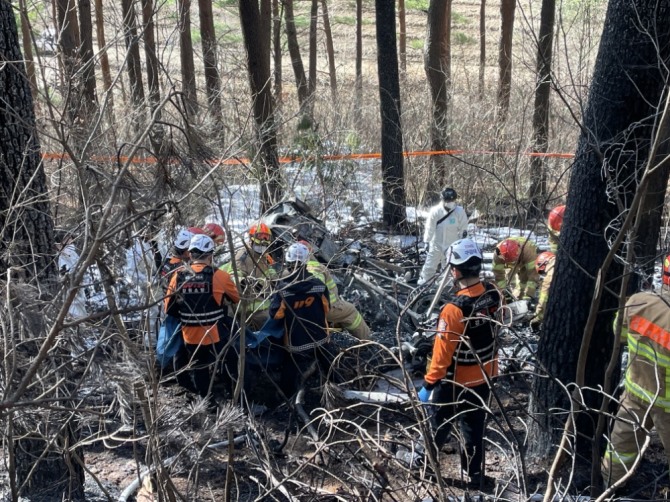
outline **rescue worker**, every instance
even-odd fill
[[[549,214],[547,222],[549,233],[550,250],[554,253],[556,253],[558,248],[560,233],[562,226],[564,214],[566,206],[564,205],[559,205],[552,209]]]
[[[634,465],[647,435],[651,434],[651,428],[655,426],[667,456],[670,460],[670,255],[665,257],[663,267],[662,287],[660,293],[642,292],[632,295],[625,305],[622,333],[626,328],[628,332],[627,338],[629,361],[625,376],[625,384],[617,415],[610,436],[610,440],[601,465],[601,473],[606,486],[610,486],[622,478]]]
[[[249,300],[249,310],[247,322],[252,330],[259,330],[268,318],[269,299],[272,292],[272,286],[271,281],[278,279],[274,259],[268,254],[272,239],[271,228],[264,223],[260,222],[252,225],[248,231],[248,242],[244,243],[243,247],[235,256],[235,260],[238,277],[235,277],[232,261],[223,265],[219,268],[228,273],[235,282],[239,280],[238,287],[242,297]]]
[[[182,229],[178,231],[173,243],[170,256],[165,259],[159,268],[157,278],[164,295],[167,291],[168,286],[173,273],[187,262],[189,258],[188,248],[193,234],[187,229]]]
[[[444,263],[445,252],[454,241],[466,237],[467,233],[468,218],[464,209],[455,202],[458,197],[457,193],[453,188],[447,187],[441,191],[441,202],[430,209],[425,224],[423,241],[428,244],[428,252],[422,269],[417,284],[421,285],[434,276],[439,266]]]
[[[493,284],[482,282],[479,277],[482,264],[482,255],[476,243],[468,238],[453,242],[446,255],[457,289],[456,294],[443,308],[440,314],[429,368],[424,378],[424,384],[418,394],[420,400],[425,403],[429,402],[437,407],[434,418],[436,427],[435,444],[439,450],[449,438],[453,421],[457,420],[464,442],[460,453],[462,474],[467,475],[472,486],[479,485],[483,478],[484,454],[485,410],[490,392],[490,378],[498,375],[498,364],[495,317],[502,304],[502,294]]]
[[[202,228],[203,233],[211,238],[214,242],[216,246],[221,246],[225,244],[226,240],[226,236],[225,231],[222,226],[216,223],[210,222],[205,224]]]
[[[321,263],[317,260],[312,252],[312,245],[306,241],[297,241],[310,249],[310,254],[307,263],[307,270],[326,285],[329,293],[330,309],[327,316],[327,321],[332,324],[335,328],[341,328],[346,330],[353,336],[360,340],[370,340],[370,329],[360,313],[353,304],[342,299],[339,295],[337,286],[327,266]]]
[[[181,386],[206,398],[209,392],[210,382],[210,368],[215,361],[217,344],[231,335],[225,329],[233,323],[226,319],[227,302],[239,303],[239,295],[236,287],[228,274],[212,266],[212,258],[215,247],[214,242],[206,235],[199,234],[192,237],[188,248],[191,259],[190,266],[182,268],[172,275],[164,305],[166,314],[180,319],[185,348],[176,355],[177,379]]]
[[[542,283],[540,289],[538,301],[535,312],[535,317],[531,320],[530,324],[533,329],[537,329],[542,322],[544,317],[544,312],[548,299],[550,285],[553,278],[555,263],[555,254],[550,251],[546,251],[539,254],[535,263],[535,269],[538,275],[543,277]]]
[[[310,274],[307,267],[310,251],[304,244],[294,243],[285,252],[285,263],[289,269],[289,273],[282,281],[280,290],[273,295],[269,313],[274,320],[283,321],[284,331],[283,344],[285,351],[285,361],[283,365],[280,387],[287,397],[293,396],[304,382],[309,368],[315,361],[323,373],[327,372],[334,357],[328,332],[326,319],[329,309],[329,291],[323,282]]]
[[[501,288],[513,287],[512,293],[517,299],[533,300],[535,295],[539,276],[535,268],[535,262],[537,258],[537,249],[535,244],[523,236],[508,237],[496,245],[493,260],[493,272],[496,285]]]

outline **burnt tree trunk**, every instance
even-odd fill
[[[34,59],[32,48],[31,29],[30,22],[28,16],[26,4],[26,0],[19,0],[19,5],[21,20],[21,32],[22,36],[23,52],[25,59],[26,69],[27,75],[29,79],[33,100],[36,101],[38,97],[38,90]]]
[[[530,409],[533,418],[529,439],[530,453],[544,458],[558,441],[565,417],[554,410],[569,410],[569,399],[561,386],[575,381],[578,353],[594,292],[595,277],[609,249],[608,240],[613,240],[612,229],[621,225],[622,213],[631,201],[648,155],[656,116],[667,81],[661,69],[669,63],[670,21],[670,0],[611,0],[608,8],[573,168],[571,176],[559,251],[537,355],[539,364],[552,378],[537,377],[533,382]],[[586,365],[585,384],[590,388],[598,388],[603,382],[603,374],[613,346],[612,319],[618,300],[617,295],[605,292],[601,301]],[[595,421],[592,413],[582,413],[577,420],[577,452],[586,453],[584,461],[590,463]],[[609,289],[617,293],[621,282],[622,266],[615,261],[603,279]],[[599,409],[601,396],[594,392],[584,391],[585,403],[592,409]],[[659,227],[649,225],[649,239],[655,242],[658,237]],[[650,37],[648,26],[654,26],[654,37]]]
[[[447,149],[449,140],[449,111],[451,84],[451,45],[450,41],[451,29],[451,0],[431,0],[429,6],[427,29],[424,57],[424,67],[427,77],[431,95],[432,114],[431,119],[431,147],[433,151],[442,151]],[[429,180],[428,190],[434,192],[443,185],[446,177],[447,159],[445,155],[433,155],[431,159],[431,173]]]
[[[281,199],[283,191],[282,180],[277,151],[277,142],[274,112],[274,102],[272,97],[270,63],[271,0],[239,0],[240,19],[247,57],[248,72],[253,104],[253,111],[255,122],[260,162],[257,168],[260,186],[261,208],[262,212]]]
[[[381,145],[382,193],[383,205],[382,212],[384,226],[393,231],[401,231],[406,226],[406,199],[404,183],[403,144],[398,62],[396,42],[395,17],[395,0],[375,0],[376,16],[376,34],[378,53],[378,68],[381,122]]]
[[[279,8],[279,0],[272,0],[272,15],[273,21],[272,25],[273,45],[273,57],[274,65],[273,69],[274,75],[274,96],[277,106],[280,106],[283,99],[282,94],[283,79],[282,72],[282,56],[281,33],[281,26],[282,14]]]
[[[296,82],[298,98],[300,107],[303,112],[309,97],[309,88],[299,47],[294,17],[293,0],[283,0],[285,20],[285,30],[287,37],[287,42],[293,70]]]
[[[327,0],[322,0],[322,12],[326,42],[327,53],[329,69],[329,77],[332,101],[337,102],[337,83],[335,59],[335,53],[331,27],[327,4]]]
[[[142,111],[144,106],[145,97],[142,74],[142,70],[138,38],[137,21],[134,3],[134,0],[121,0],[123,23],[123,28],[125,44],[128,53],[127,62],[127,67],[132,105],[141,123],[143,115]]]
[[[90,0],[77,0],[79,17],[79,29],[81,42],[80,49],[82,80],[82,86],[84,101],[82,104],[89,114],[96,109],[96,87],[95,64],[95,57],[93,47],[93,33],[91,4]]]
[[[537,153],[546,153],[548,146],[549,114],[554,23],[555,15],[555,0],[542,0],[540,27],[538,41],[537,68],[537,81],[535,93],[533,121],[533,151]],[[529,217],[537,217],[541,215],[544,208],[547,190],[546,161],[545,157],[536,156],[531,158],[531,184],[529,192]]]
[[[59,59],[64,80],[64,90],[66,94],[66,102],[67,116],[70,123],[75,123],[80,113],[80,103],[82,91],[82,85],[81,78],[78,73],[80,66],[80,55],[79,51],[80,41],[75,3],[68,0],[56,0],[56,8],[58,19],[58,27],[59,31],[58,38]]]
[[[182,79],[182,89],[186,112],[188,116],[194,116],[197,112],[198,106],[195,75],[195,68],[193,56],[193,49],[191,33],[191,19],[190,14],[191,4],[191,0],[177,0],[177,4],[179,20],[178,25],[179,29],[181,77]]]
[[[112,83],[111,70],[106,45],[102,0],[95,0],[96,26],[96,33],[104,91],[106,94],[105,98],[107,102],[106,105],[110,124],[114,124],[114,102],[112,88]]]
[[[513,35],[516,0],[501,0],[500,8],[501,20],[501,28],[499,50],[499,76],[497,98],[497,121],[499,129],[503,127],[507,119],[509,109],[511,93],[512,71],[512,55]]]
[[[316,89],[317,69],[317,39],[318,17],[318,12],[319,0],[311,0],[310,20],[309,39],[309,61],[308,84],[308,92],[310,101],[314,98],[314,93]]]
[[[33,282],[35,296],[52,291],[57,272],[52,249],[53,241],[53,223],[50,210],[47,182],[41,161],[32,96],[20,48],[17,28],[11,3],[6,0],[0,0],[0,65],[4,66],[0,74],[0,141],[4,147],[0,151],[0,253],[0,265],[4,271],[13,266],[11,277],[19,282]],[[9,444],[10,485],[13,499],[21,495],[34,500],[84,500],[84,469],[73,457],[78,453],[69,449],[77,440],[69,423],[65,424],[60,416],[51,421],[46,413],[33,406],[9,411],[6,417],[8,426],[4,431]],[[34,356],[35,340],[24,340],[20,347],[21,358]],[[3,382],[6,396],[22,371],[9,371],[14,378]],[[5,354],[5,361],[16,361],[18,356]],[[16,323],[23,323],[23,315],[16,312]],[[65,404],[53,402],[54,409]]]
[[[485,81],[486,57],[486,0],[481,0],[480,9],[479,36],[480,43],[479,60],[479,71],[478,88],[479,98],[483,99],[484,95]]]
[[[399,33],[398,37],[399,47],[398,46],[399,52],[400,68],[403,73],[406,72],[407,61],[406,40],[407,36],[406,27],[406,15],[405,0],[398,0],[398,13]]]
[[[221,91],[220,77],[218,69],[217,44],[214,23],[214,16],[212,6],[212,0],[198,0],[200,21],[201,38],[206,88],[209,110],[215,122],[220,142],[223,142]]]
[[[355,93],[354,116],[354,125],[359,132],[362,127],[362,97],[363,89],[362,66],[362,0],[356,0],[356,26],[355,59]]]
[[[143,28],[144,48],[146,64],[147,81],[149,97],[149,102],[152,113],[156,110],[161,100],[160,93],[159,65],[156,48],[156,43],[154,17],[154,4],[153,0],[142,0],[142,12]]]

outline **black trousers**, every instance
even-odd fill
[[[177,372],[177,380],[180,386],[203,397],[207,396],[211,380],[210,372],[213,365],[216,360],[216,348],[214,344],[207,345],[185,344],[184,348],[175,356],[175,369]]]
[[[491,391],[486,383],[475,387],[467,388],[449,383],[441,383],[434,391],[432,402],[437,408],[433,417],[436,429],[435,444],[439,450],[448,441],[454,422],[458,423],[458,428],[463,439],[460,450],[461,467],[470,477],[483,474],[484,438],[486,414],[484,407],[487,403]]]
[[[308,375],[307,371],[316,360],[317,370],[323,378],[328,372],[335,357],[336,352],[334,347],[330,342],[317,347],[301,352],[292,352],[286,351],[285,353],[281,377],[280,388],[287,398],[292,397],[299,389]]]

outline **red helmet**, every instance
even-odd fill
[[[560,233],[562,225],[566,206],[565,205],[561,205],[552,209],[549,214],[548,219],[548,225],[551,230],[556,233]]]
[[[269,246],[271,242],[272,238],[270,227],[266,223],[260,222],[251,226],[248,233],[251,243],[265,246]]]
[[[662,281],[664,285],[666,285],[670,286],[670,255],[669,255],[664,258],[663,267]]]
[[[510,263],[515,262],[519,258],[521,251],[521,247],[519,243],[515,240],[511,239],[505,239],[497,245],[496,249],[496,253],[503,258],[504,263]]]
[[[195,235],[204,234],[206,234],[205,233],[202,228],[198,227],[188,227],[187,230],[193,234]]]
[[[542,273],[546,272],[547,267],[550,263],[555,257],[554,253],[550,251],[544,251],[537,256],[535,263],[535,268],[538,273]]]
[[[305,240],[298,240],[297,243],[302,244],[310,251],[310,254],[313,250],[313,248],[312,244]]]
[[[209,236],[217,245],[221,245],[225,243],[225,239],[226,235],[223,227],[215,223],[206,223],[202,228],[204,234]]]

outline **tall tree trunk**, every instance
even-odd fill
[[[481,0],[480,7],[479,40],[480,38],[479,65],[479,69],[478,90],[480,101],[484,96],[486,60],[486,0]]]
[[[153,0],[141,0],[143,25],[144,44],[144,48],[146,64],[147,82],[149,95],[149,102],[152,113],[156,110],[160,102],[160,91],[159,68],[156,46],[154,15],[154,4]]]
[[[198,0],[199,5],[200,25],[206,88],[209,108],[209,112],[212,116],[216,124],[219,135],[219,139],[222,143],[222,137],[223,131],[222,126],[223,122],[221,102],[221,91],[220,78],[218,70],[217,43],[215,32],[212,5],[212,0]]]
[[[383,201],[382,216],[385,227],[395,231],[402,230],[406,224],[406,199],[404,183],[403,140],[401,122],[401,108],[395,22],[395,0],[375,0],[376,16],[376,33],[378,53],[378,68],[381,122],[381,141],[382,197]]]
[[[297,87],[298,98],[301,109],[306,105],[309,95],[309,88],[299,47],[294,17],[293,0],[282,0],[284,5],[285,25],[285,29],[287,37],[287,43]]]
[[[309,43],[309,62],[308,85],[309,100],[313,99],[316,88],[317,70],[317,38],[318,16],[318,10],[319,0],[311,0],[310,20]]]
[[[21,29],[23,48],[23,53],[25,58],[27,75],[29,79],[32,97],[35,102],[38,98],[38,89],[33,52],[32,51],[32,47],[31,28],[26,5],[26,0],[19,0],[19,5],[21,20]]]
[[[3,146],[0,156],[0,267],[12,275],[11,280],[22,283],[23,291],[28,294],[28,281],[36,285],[32,293],[37,296],[51,291],[57,275],[53,251],[53,223],[50,210],[46,176],[42,166],[32,97],[20,47],[17,28],[11,3],[6,0],[0,0],[0,60],[3,67],[0,76],[0,142]],[[84,469],[75,459],[76,452],[68,448],[79,439],[71,433],[70,422],[64,423],[56,410],[52,417],[35,405],[28,412],[6,409],[5,438],[8,442],[10,486],[13,498],[18,499],[19,495],[35,500],[84,500]],[[27,338],[12,348],[13,356],[3,352],[3,363],[19,360],[17,353],[26,360],[35,355],[36,340],[41,340],[40,335],[32,332],[40,323],[34,318],[30,328],[21,325],[28,314],[35,314],[26,306],[32,302],[26,297],[20,308],[14,310],[15,331],[30,331],[33,340]],[[5,396],[11,395],[23,372],[8,369],[9,380],[3,381]],[[68,404],[52,400],[53,410]],[[5,344],[12,343],[14,334],[7,332]],[[2,308],[16,299],[4,298]]]
[[[125,44],[128,54],[127,63],[131,100],[134,110],[139,113],[138,118],[142,121],[145,97],[142,74],[141,61],[138,40],[137,22],[134,3],[134,0],[121,0],[123,21],[123,25]]]
[[[451,0],[431,0],[429,6],[426,41],[424,56],[424,68],[426,73],[431,94],[432,108],[431,131],[431,146],[433,151],[442,151],[447,149],[449,140],[449,111],[451,84],[451,45],[450,41],[451,31]],[[431,159],[432,170],[428,190],[434,192],[445,183],[447,159],[445,155],[433,155]]]
[[[328,60],[329,70],[329,76],[331,92],[331,95],[333,102],[337,102],[337,80],[336,73],[335,56],[333,40],[327,4],[327,0],[322,0],[322,12],[326,42]]]
[[[191,19],[190,15],[191,5],[191,0],[177,0],[177,4],[179,20],[180,44],[180,57],[182,84],[182,90],[184,98],[186,112],[188,116],[193,116],[197,113],[198,105],[196,88],[195,69],[193,54],[193,48],[191,34]]]
[[[274,103],[272,98],[270,64],[271,0],[256,0],[239,0],[240,19],[246,52],[249,77],[260,160],[258,168],[258,176],[260,187],[261,208],[262,212],[281,199],[283,191],[282,180],[277,151],[276,128],[274,114]]]
[[[272,0],[272,14],[273,18],[272,29],[273,39],[274,81],[274,98],[278,108],[281,104],[282,100],[282,88],[283,84],[282,69],[282,55],[281,32],[281,27],[282,13],[279,8],[279,0]]]
[[[405,0],[398,0],[398,11],[399,33],[399,49],[400,67],[403,73],[405,73],[407,65],[406,42],[406,15]]]
[[[363,89],[362,66],[362,0],[356,0],[356,23],[355,64],[355,94],[354,117],[354,123],[357,130],[360,131],[362,127],[362,99]]]
[[[556,443],[565,415],[557,415],[556,411],[571,408],[563,386],[575,381],[577,357],[593,296],[596,276],[608,252],[613,230],[619,226],[628,208],[647,159],[659,102],[667,85],[667,77],[661,69],[670,62],[670,0],[610,0],[583,120],[583,125],[572,170],[559,251],[537,355],[539,364],[554,378],[536,378],[533,383],[530,411],[533,417],[530,434],[530,453],[545,457]],[[618,304],[617,295],[605,292],[599,306],[586,365],[585,386],[594,390],[603,384],[603,374],[613,346],[612,318]],[[587,463],[591,458],[591,451],[599,445],[593,442],[594,418],[592,413],[581,413],[577,421],[577,450],[586,454]],[[614,261],[601,281],[617,294],[621,283],[622,266]],[[585,389],[584,400],[591,409],[599,409],[601,396]],[[650,241],[656,242],[660,228],[656,225],[648,230]],[[654,26],[654,37],[649,37],[648,26]],[[664,192],[666,188],[659,186],[654,188]]]
[[[88,115],[96,109],[96,87],[95,64],[95,59],[92,34],[93,33],[92,20],[91,4],[90,0],[77,0],[79,15],[79,29],[81,41],[80,52],[84,103],[83,105]]]
[[[514,20],[516,0],[501,0],[500,8],[501,18],[501,29],[499,51],[499,75],[497,105],[497,121],[499,129],[502,129],[507,119],[510,104],[512,73],[512,52]]]
[[[102,0],[95,0],[96,26],[96,32],[102,77],[104,90],[106,94],[107,105],[107,111],[110,122],[110,124],[114,124],[114,104],[112,88],[112,80],[108,54],[107,52],[104,25],[104,17]]]
[[[554,21],[555,15],[555,0],[543,0],[542,4],[537,59],[537,82],[535,94],[533,121],[533,129],[534,137],[533,152],[546,153],[548,146],[549,113]],[[547,190],[546,161],[544,157],[531,157],[531,183],[529,194],[530,205],[529,210],[529,217],[536,217],[541,215],[544,207]]]
[[[69,0],[56,0],[59,32],[58,43],[61,67],[65,84],[67,87],[67,115],[70,122],[75,123],[80,112],[81,86],[81,79],[78,75],[78,71],[80,67],[79,49],[80,43],[77,16],[74,2]]]

